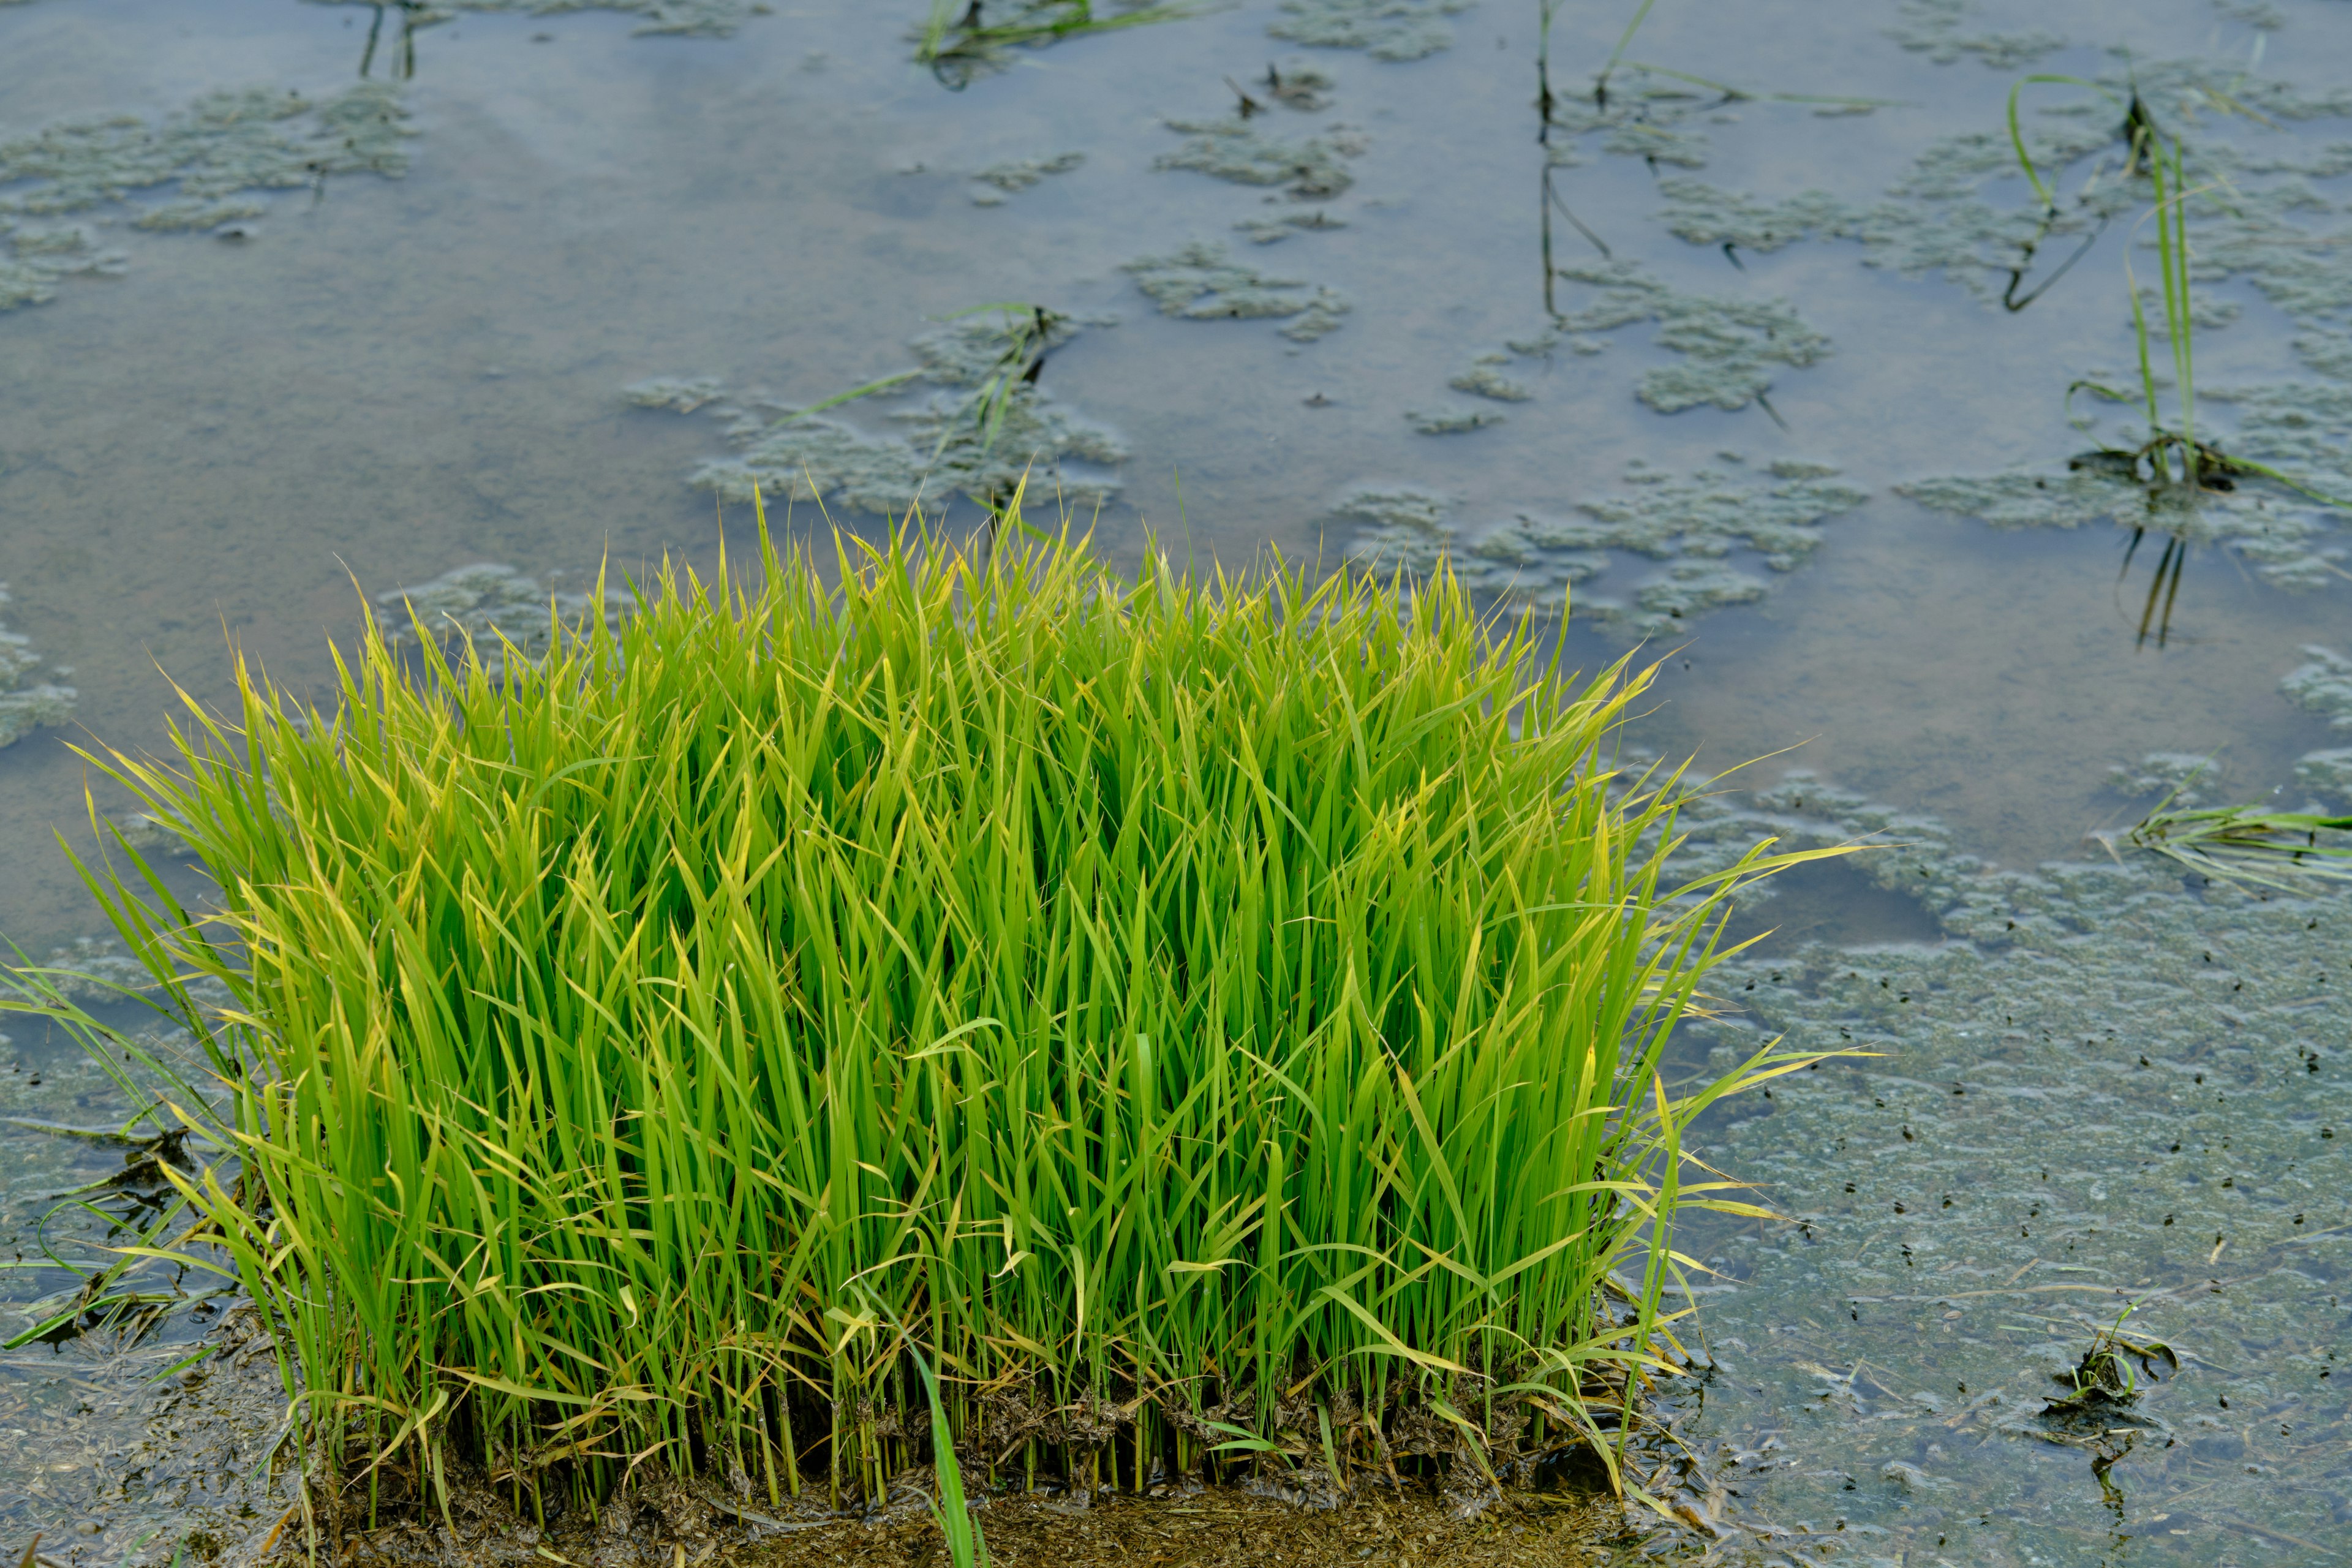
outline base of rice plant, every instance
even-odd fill
[[[84,873],[202,1049],[159,1110],[235,1152],[185,1190],[276,1329],[317,1499],[341,1520],[444,1505],[451,1473],[488,1479],[527,1515],[596,1506],[650,1476],[719,1484],[745,1504],[874,1500],[948,1433],[965,1484],[1135,1488],[1189,1476],[1505,1477],[1520,1458],[1586,1442],[1611,1465],[1646,1379],[1674,1361],[1672,1219],[1692,1204],[1757,1214],[1682,1152],[1684,1131],[1715,1099],[1802,1064],[1768,1052],[1717,1081],[1670,1086],[1661,1053],[1717,961],[1725,900],[1744,882],[1809,856],[1766,852],[1687,886],[1669,878],[1679,780],[1613,759],[1648,670],[1567,677],[1529,625],[1490,622],[1451,579],[1381,583],[1271,559],[1244,575],[1183,574],[1156,554],[1131,578],[1015,525],[978,562],[908,529],[877,547],[834,536],[824,560],[772,544],[762,517],[758,554],[704,579],[665,567],[620,625],[558,626],[543,658],[394,649],[376,625],[340,660],[337,702],[308,710],[242,664],[235,721],[190,706],[168,760],[92,755],[210,868],[216,899],[184,909],[124,846]],[[199,1006],[197,979],[226,986],[232,1006]],[[76,1015],[95,1049],[133,1046]]]

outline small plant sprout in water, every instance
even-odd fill
[[[2016,163],[2043,205],[2041,225],[2025,244],[2002,303],[2020,310],[2053,287],[2095,242],[2107,224],[2104,215],[2076,251],[2028,291],[2020,293],[2040,243],[2062,222],[2063,206],[2029,148],[2019,113],[2025,89],[2045,84],[2087,89],[2114,105],[2120,116],[2116,136],[2126,148],[2120,170],[2095,169],[2074,205],[2090,208],[2100,181],[2113,174],[2147,182],[2153,204],[2134,226],[2124,258],[2139,384],[2133,391],[2085,377],[2070,384],[2064,397],[2071,424],[2087,430],[2091,421],[2072,412],[2076,394],[2140,410],[2146,429],[2127,445],[2103,445],[2071,460],[2070,468],[2106,473],[2120,484],[2143,487],[2147,503],[2141,515],[2130,519],[2120,583],[2151,529],[2167,536],[2139,612],[2136,642],[2144,647],[2153,631],[2158,649],[2166,647],[2186,562],[2198,535],[2201,497],[2233,490],[2242,479],[2266,479],[2307,499],[2339,508],[2352,503],[2324,493],[2268,464],[2229,453],[2199,432],[2194,357],[2196,310],[2190,293],[2189,205],[2200,199],[2229,204],[2226,180],[2190,185],[2188,150],[2181,137],[2160,130],[2137,89],[2125,98],[2087,78],[2039,73],[2020,79],[2008,94],[2007,124]],[[2139,234],[2152,226],[2158,265],[2163,332],[2170,353],[2171,414],[2168,418],[2151,341],[2157,330],[2132,260]],[[2204,97],[2223,112],[2242,111],[2228,96],[2208,88]]]
[[[2124,1333],[2124,1326],[2140,1303],[2128,1303],[2113,1322],[2102,1327],[2075,1367],[2057,1375],[2057,1380],[2069,1386],[2070,1392],[2051,1403],[2050,1409],[2082,1408],[2101,1402],[2111,1405],[2127,1404],[2138,1396],[2143,1377],[2153,1383],[2158,1362],[2177,1373],[2179,1364],[2177,1353],[2163,1342],[2134,1338]]]

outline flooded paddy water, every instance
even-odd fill
[[[57,846],[91,850],[77,742],[157,746],[175,681],[204,701],[227,695],[231,641],[289,682],[323,682],[366,597],[429,587],[434,607],[512,626],[612,561],[712,557],[754,485],[868,531],[917,496],[956,526],[1016,452],[1129,563],[1148,545],[1240,564],[1265,548],[1416,573],[1445,558],[1486,594],[1555,618],[1570,662],[1594,668],[1639,643],[1668,661],[1640,743],[1727,776],[1693,852],[1768,833],[1888,847],[1800,875],[1742,916],[1770,936],[1737,971],[1733,1014],[1689,1031],[1691,1067],[1762,1037],[1858,1051],[1718,1113],[1706,1152],[1787,1217],[1690,1232],[1709,1376],[1675,1394],[1685,1529],[1559,1545],[1558,1558],[1984,1564],[2308,1563],[2352,1557],[2352,1431],[2345,1425],[2352,920],[2341,895],[2213,885],[2116,837],[2183,778],[2210,803],[2352,808],[2352,514],[2312,495],[2352,495],[2352,16],[2341,0],[1879,0],[1651,7],[1595,94],[1633,8],[1518,0],[1262,0],[929,69],[912,63],[920,5],[677,0],[578,8],[32,0],[0,23],[0,931],[30,955],[105,973],[104,923]],[[158,1205],[125,1165],[121,1147],[25,1125],[98,1127],[127,1108],[71,1047],[12,1020],[0,1072],[0,1543],[74,1566],[255,1553],[285,1506],[265,1462],[284,1411],[264,1346],[227,1297],[54,1344],[25,1337],[75,1303],[76,1272]],[[2086,450],[2140,444],[2147,383],[2175,426],[2180,385],[2131,102],[2197,187],[2186,227],[2197,435],[2293,480],[2242,473],[2185,508]],[[2126,1306],[2154,1384],[2093,1420],[2043,1410]],[[995,374],[1009,320],[1045,355],[983,450],[945,412]],[[1294,1545],[1333,1561],[1520,1561],[1517,1544],[1409,1532]]]

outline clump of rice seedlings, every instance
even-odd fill
[[[932,0],[929,14],[915,33],[917,62],[930,67],[942,83],[959,90],[975,75],[995,66],[1005,47],[1016,44],[1046,44],[1068,37],[1191,17],[1213,7],[1210,0],[1171,0],[1098,12],[1093,0]]]
[[[610,1500],[632,1475],[720,1479],[744,1499],[880,1500],[893,1474],[929,1460],[977,1488],[1058,1477],[1091,1489],[1207,1475],[1476,1476],[1581,1441],[1613,1466],[1644,1384],[1675,1360],[1674,1219],[1692,1205],[1761,1215],[1683,1152],[1686,1129],[1712,1103],[1810,1060],[1767,1048],[1718,1081],[1670,1085],[1661,1058],[1676,1021],[1701,1010],[1727,900],[1798,855],[1759,846],[1693,882],[1668,876],[1684,788],[1672,770],[1620,767],[1613,740],[1653,678],[1622,661],[1589,681],[1564,674],[1530,622],[1486,622],[1443,567],[1413,586],[1273,559],[1247,575],[1190,575],[1156,554],[1130,579],[1020,524],[976,560],[909,529],[819,558],[772,543],[762,517],[759,553],[705,580],[666,565],[622,620],[555,621],[537,658],[423,638],[404,653],[371,618],[328,708],[306,708],[241,661],[233,718],[190,702],[168,760],[91,753],[210,868],[217,890],[191,909],[124,846],[83,873],[211,1067],[173,1081],[165,1115],[235,1152],[178,1185],[276,1331],[318,1508],[331,1527],[444,1508],[453,1474],[487,1478],[525,1511]],[[100,1055],[171,1067],[52,994],[47,1005]]]

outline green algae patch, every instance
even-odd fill
[[[1575,518],[1523,513],[1465,535],[1449,518],[1452,501],[1438,492],[1414,487],[1361,487],[1342,497],[1332,515],[1351,525],[1343,549],[1360,571],[1422,576],[1444,568],[1465,585],[1510,612],[1568,613],[1571,589],[1623,565],[1622,556],[1660,563],[1621,591],[1574,595],[1575,613],[1642,637],[1667,635],[1708,610],[1764,598],[1768,582],[1734,567],[1725,558],[1736,550],[1753,551],[1774,573],[1796,570],[1822,542],[1819,523],[1864,503],[1868,493],[1838,481],[1832,467],[1790,459],[1773,463],[1761,475],[1705,469],[1679,478],[1637,461],[1628,465],[1619,492],[1577,502]]]
[[[1170,128],[1190,138],[1181,147],[1155,160],[1154,168],[1196,171],[1236,184],[1285,187],[1289,195],[1303,200],[1326,200],[1342,194],[1354,183],[1346,163],[1367,150],[1370,142],[1360,131],[1336,126],[1318,134],[1291,141],[1271,135],[1246,115],[1238,114],[1216,120],[1171,119]]]
[[[664,568],[616,627],[593,613],[499,675],[422,627],[424,671],[372,622],[326,710],[299,705],[240,665],[235,723],[192,703],[171,761],[101,760],[215,878],[217,902],[186,910],[133,868],[91,880],[207,1066],[170,1084],[170,1104],[241,1163],[184,1180],[276,1337],[322,1532],[444,1517],[478,1485],[528,1518],[596,1519],[685,1484],[755,1521],[814,1500],[877,1506],[932,1458],[908,1358],[945,1368],[946,1441],[977,1485],[1049,1472],[1073,1487],[1266,1472],[1286,1487],[1394,1485],[1399,1459],[1444,1458],[1468,1495],[1571,1443],[1617,1462],[1597,1410],[1631,1411],[1644,1373],[1668,1365],[1672,1229],[1685,1210],[1753,1212],[1679,1155],[1681,1131],[1727,1095],[1804,1068],[1768,1051],[1708,1083],[1665,1086],[1661,1052],[1714,966],[1716,916],[1745,882],[1790,862],[1758,848],[1690,884],[1656,881],[1681,796],[1669,773],[1625,773],[1612,747],[1653,677],[1621,663],[1591,682],[1563,678],[1537,627],[1496,628],[1443,573],[1409,591],[1281,563],[1199,582],[1155,554],[1131,581],[1017,524],[1017,502],[983,564],[897,533],[887,549],[833,536],[826,563],[771,548],[705,582]],[[100,1061],[171,1065],[50,994]],[[200,977],[228,987],[233,1006],[203,1008],[184,990]]]
[[[1448,48],[1454,37],[1446,19],[1470,10],[1476,0],[1282,0],[1279,17],[1267,26],[1275,37],[1312,47],[1360,49],[1379,59],[1400,62],[1422,58]]]
[[[2306,661],[2290,672],[2281,681],[2281,692],[2300,708],[2328,720],[2333,728],[2352,732],[2352,659],[2320,645],[2305,645],[2301,650]]]
[[[0,621],[0,749],[11,745],[38,727],[64,725],[70,721],[78,696],[74,689],[58,682],[72,672],[63,668],[49,667],[24,636],[9,630],[5,621]],[[0,607],[9,603],[5,584],[0,583]]]
[[[2340,805],[2352,804],[2352,748],[2329,748],[2306,752],[2297,760],[2294,769],[2297,784],[2314,795]]]
[[[1038,382],[1047,354],[1077,335],[1080,324],[1055,313],[985,309],[944,322],[910,342],[919,363],[826,403],[877,400],[898,404],[888,417],[904,434],[875,437],[846,422],[756,391],[734,394],[711,377],[658,377],[631,384],[623,395],[638,406],[689,413],[708,409],[739,455],[703,463],[688,479],[730,501],[749,504],[757,493],[806,500],[835,500],[873,514],[900,515],[928,500],[935,509],[957,491],[992,504],[1012,495],[1025,477],[1054,488],[1074,508],[1097,504],[1117,491],[1117,479],[1100,471],[1125,460],[1127,447],[1112,432],[1066,411]],[[926,387],[933,390],[917,402],[905,401]]]
[[[2123,795],[2139,797],[2156,797],[2179,806],[2192,807],[2213,803],[2229,773],[2214,756],[2189,752],[2150,752],[2134,763],[2112,765],[2108,773],[2108,785]]]
[[[425,583],[379,594],[374,601],[386,613],[386,645],[393,649],[431,644],[449,652],[471,647],[493,679],[501,675],[509,658],[533,663],[548,652],[564,627],[578,627],[594,620],[615,628],[626,606],[625,595],[601,584],[569,591],[550,579],[535,578],[502,563],[482,563],[457,567]]]
[[[1805,323],[1784,300],[1752,300],[1678,290],[1632,261],[1558,268],[1560,279],[1590,285],[1599,293],[1594,302],[1558,316],[1560,331],[1592,335],[1643,322],[1656,325],[1655,344],[1682,356],[1681,363],[1646,370],[1637,383],[1636,396],[1664,414],[1706,405],[1733,412],[1762,398],[1773,384],[1775,366],[1800,368],[1816,363],[1832,351],[1830,338]]]
[[[1196,321],[1265,319],[1287,320],[1281,335],[1301,342],[1313,342],[1338,329],[1351,307],[1346,297],[1334,289],[1302,279],[1276,277],[1233,259],[1224,245],[1212,241],[1192,241],[1169,254],[1139,258],[1123,266],[1163,314]]]
[[[970,177],[978,187],[971,197],[976,205],[996,205],[1055,175],[1074,171],[1086,163],[1084,152],[1071,151],[1044,158],[1005,161],[974,171]]]
[[[1721,107],[1721,96],[1695,89],[1690,84],[1633,68],[1623,68],[1602,101],[1582,99],[1556,100],[1550,111],[1549,127],[1570,140],[1599,134],[1601,152],[1642,159],[1652,165],[1694,169],[1705,166],[1713,146],[1703,124],[1736,124],[1738,117]],[[1552,150],[1554,166],[1565,166],[1576,161],[1564,145]]]
[[[2226,547],[2273,586],[2297,591],[2318,591],[2344,579],[2342,535],[2329,509],[2284,490],[2244,485],[2227,491],[2147,481],[2107,464],[2088,463],[2060,475],[2024,471],[1980,477],[1941,477],[1897,484],[1895,490],[1929,510],[1976,519],[1997,528],[2074,528],[2104,522],[2196,545]]]
[[[1456,390],[1504,402],[1523,402],[1532,398],[1532,391],[1523,383],[1503,374],[1499,367],[1512,363],[1510,356],[1482,356],[1472,366],[1449,379],[1448,384]]]
[[[0,143],[0,310],[51,300],[57,279],[69,275],[116,275],[129,263],[126,253],[100,248],[88,228],[37,221],[95,210],[148,230],[216,229],[260,216],[267,206],[245,193],[322,186],[329,177],[363,173],[397,178],[407,167],[405,112],[389,84],[363,82],[327,100],[261,89],[206,93],[178,116],[155,123],[129,115],[63,122]]]
[[[1909,51],[1924,54],[1937,64],[1948,65],[1968,58],[2002,72],[2013,72],[2067,45],[2064,37],[2040,28],[2012,33],[1969,30],[1969,19],[1975,7],[1967,0],[1902,0],[1899,22],[1885,29],[1885,35]]]
[[[1328,208],[1317,207],[1307,211],[1289,213],[1275,217],[1258,217],[1242,220],[1234,225],[1234,230],[1244,235],[1258,245],[1278,243],[1302,232],[1316,232],[1348,227],[1347,221],[1331,216]]]
[[[1506,423],[1508,416],[1495,410],[1461,407],[1433,411],[1406,410],[1404,416],[1417,434],[1431,436],[1464,434]]]

